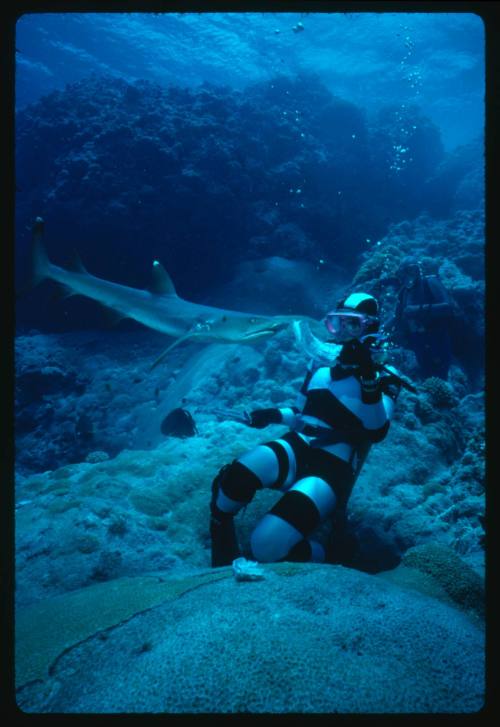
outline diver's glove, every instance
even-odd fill
[[[381,393],[376,363],[373,361],[370,349],[370,344],[367,340],[363,342],[356,339],[355,340],[345,343],[339,356],[339,360],[342,365],[354,368],[354,375],[360,380],[362,401],[367,404],[377,403],[381,397]]]
[[[376,365],[372,358],[369,342],[362,342],[355,339],[344,344],[339,355],[339,362],[344,366],[356,368],[356,373],[364,380],[369,381],[376,379]]]
[[[397,376],[389,372],[388,374],[381,377],[380,388],[385,395],[396,401],[399,395],[402,386],[406,383],[406,388],[410,390],[416,391],[413,386],[412,386],[405,382]]]
[[[264,409],[258,409],[251,411],[248,415],[247,425],[251,427],[261,429],[273,423],[282,423],[282,414],[278,408],[266,408]]]

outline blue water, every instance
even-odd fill
[[[205,80],[243,90],[250,83],[285,73],[293,76],[302,71],[314,71],[331,92],[364,107],[371,114],[387,104],[417,104],[440,128],[445,149],[450,150],[482,134],[484,123],[484,26],[480,17],[471,13],[210,13],[203,14],[83,13],[35,14],[22,16],[17,25],[16,103],[19,109],[38,100],[41,96],[92,74],[112,74],[130,81],[145,79],[163,84],[197,86]],[[294,31],[300,22],[304,31]]]

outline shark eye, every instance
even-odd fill
[[[222,317],[222,322],[226,322],[227,321],[227,317],[225,316]]]
[[[257,319],[255,318],[250,318],[250,323],[256,323],[257,321]]]

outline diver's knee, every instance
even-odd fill
[[[276,562],[283,559],[287,554],[291,546],[296,539],[300,539],[300,535],[296,538],[294,533],[282,532],[283,528],[287,530],[287,523],[274,523],[269,519],[274,516],[267,515],[263,519],[257,526],[251,534],[250,545],[253,558],[259,562]]]
[[[258,532],[254,531],[251,536],[250,545],[253,558],[257,561],[262,563],[279,561],[287,553],[283,553],[280,544],[269,540],[269,538],[264,538]]]
[[[261,483],[257,476],[247,467],[239,462],[238,460],[234,460],[231,464],[224,466],[219,472],[212,484],[212,493],[215,498],[221,493],[232,500],[242,503],[249,503],[253,497],[257,489],[262,487]]]
[[[247,503],[251,501],[257,489],[261,489],[262,485],[259,479],[249,468],[235,459],[228,467],[221,483],[222,490],[226,495],[232,499]]]

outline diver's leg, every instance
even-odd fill
[[[308,476],[297,481],[262,519],[253,532],[251,538],[252,555],[259,562],[271,562],[286,560],[305,562],[325,562],[325,552],[322,545],[308,537],[335,509],[336,497],[332,488],[324,479],[316,476]]]
[[[211,563],[212,567],[216,567],[229,564],[240,555],[234,526],[233,513],[224,511],[216,502],[225,496],[221,496],[221,486],[231,465],[225,465],[219,472],[213,481],[212,486],[212,495],[210,505],[210,524],[209,528],[211,541]]]
[[[311,539],[310,536],[319,524],[334,514],[339,515],[345,511],[354,481],[354,474],[351,464],[320,448],[310,448],[296,435],[288,440],[293,447],[296,457],[296,465],[298,480],[286,491],[284,495],[260,522],[252,534],[251,543],[253,555],[259,561],[274,561],[281,560],[322,562],[327,558],[323,546]]]
[[[239,510],[251,501],[257,489],[275,487],[280,487],[289,476],[295,476],[293,453],[285,442],[280,445],[277,440],[257,447],[221,469],[212,484],[210,529],[212,556],[212,567],[230,564],[239,554],[233,519]]]

